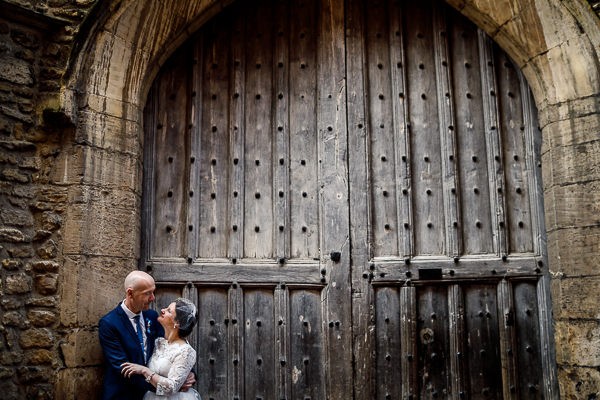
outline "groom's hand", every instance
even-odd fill
[[[190,372],[184,383],[181,388],[180,391],[186,392],[189,389],[196,383],[195,374],[192,372]]]

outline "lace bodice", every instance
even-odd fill
[[[156,389],[156,395],[163,396],[169,396],[176,395],[183,384],[196,361],[196,351],[187,343],[173,343],[169,344],[167,340],[161,337],[156,339],[155,344],[155,348],[148,364],[150,369],[160,375]]]

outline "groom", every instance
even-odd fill
[[[149,274],[137,270],[130,273],[125,279],[125,299],[114,309],[99,320],[99,337],[105,360],[105,369],[102,400],[141,399],[148,390],[154,390],[153,386],[146,382],[142,375],[135,375],[130,378],[125,378],[121,373],[121,365],[126,361],[146,366],[154,349],[154,343],[156,338],[164,335],[164,330],[157,320],[158,315],[156,311],[149,309],[150,303],[155,300],[154,292],[156,287],[154,280]],[[196,381],[191,374],[181,390],[187,390]]]

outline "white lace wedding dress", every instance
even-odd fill
[[[196,351],[187,343],[175,343],[169,344],[167,340],[161,337],[156,339],[154,351],[148,363],[148,367],[157,374],[159,378],[155,393],[149,391],[144,395],[144,400],[152,399],[163,400],[199,400],[200,396],[197,391],[191,388],[185,392],[178,392],[185,381],[196,360]]]

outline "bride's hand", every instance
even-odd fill
[[[144,371],[148,370],[148,368],[142,365],[137,364],[128,362],[121,364],[122,371],[120,372],[122,373],[124,377],[130,378],[131,376],[135,374],[139,374],[143,375]]]

